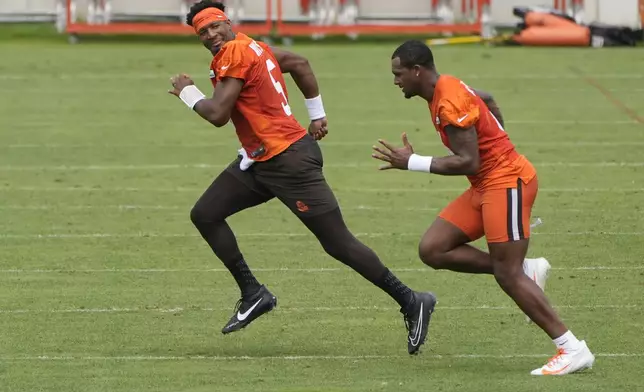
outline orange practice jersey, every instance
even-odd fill
[[[463,129],[475,127],[478,140],[480,160],[480,169],[475,175],[467,176],[472,186],[480,189],[493,187],[506,188],[516,187],[517,177],[527,182],[537,174],[530,163],[524,156],[517,153],[507,134],[499,122],[489,110],[481,98],[475,94],[473,90],[460,80],[454,77],[446,75],[441,75],[438,80],[433,99],[429,106],[433,122],[442,142],[451,152],[450,144],[444,128],[449,125]]]
[[[258,161],[264,161],[280,153],[306,134],[306,130],[300,125],[292,114],[283,77],[277,61],[267,45],[253,40],[246,35],[238,33],[235,39],[226,43],[212,60],[211,67],[211,80],[214,86],[224,78],[229,77],[244,80],[244,85],[231,114],[231,118],[242,146],[251,158]]]

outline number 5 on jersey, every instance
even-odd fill
[[[291,116],[292,112],[285,94],[284,89],[281,83],[276,80],[272,73],[273,70],[276,69],[276,66],[271,59],[267,59],[266,64],[270,77],[274,87],[278,93],[282,96],[283,100],[282,105],[283,109],[287,116]]]

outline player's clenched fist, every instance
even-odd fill
[[[315,140],[320,140],[327,135],[328,131],[327,125],[328,125],[326,117],[321,119],[311,121],[308,130],[309,134],[315,138]]]
[[[186,87],[190,85],[194,85],[193,81],[188,75],[184,74],[174,76],[170,79],[173,89],[168,91],[169,93],[179,97],[182,90]]]
[[[380,166],[380,170],[395,169],[408,170],[408,163],[410,158],[414,152],[413,148],[409,142],[406,133],[402,133],[402,137],[403,147],[397,148],[392,145],[388,142],[384,140],[379,140],[379,143],[386,148],[386,150],[374,145],[373,148],[378,154],[374,153],[372,155],[373,158],[386,162],[388,164]]]

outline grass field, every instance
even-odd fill
[[[378,172],[370,147],[379,137],[397,142],[405,130],[419,153],[444,154],[423,101],[405,99],[392,82],[388,58],[397,43],[303,46],[293,48],[308,57],[317,71],[330,121],[330,135],[323,141],[325,172],[339,198],[348,224],[410,287],[437,292],[439,301],[427,344],[419,357],[406,354],[406,333],[400,312],[388,297],[325,254],[315,240],[278,201],[241,213],[230,220],[255,275],[279,297],[278,308],[242,332],[223,337],[220,332],[238,298],[237,286],[192,227],[189,209],[214,177],[235,155],[238,144],[231,127],[214,129],[167,93],[169,76],[182,71],[193,75],[201,89],[210,92],[208,76],[209,55],[197,44],[96,43],[73,46],[57,43],[0,43],[0,217],[0,391],[164,391],[361,391],[430,389],[440,391],[644,391],[644,267],[644,157],[644,71],[644,53],[635,49],[591,50],[460,47],[435,49],[439,71],[459,76],[474,87],[492,92],[501,105],[512,140],[538,167],[541,188],[534,214],[545,222],[535,230],[529,255],[547,257],[554,267],[546,290],[568,325],[598,355],[594,370],[564,378],[533,378],[528,374],[554,354],[554,346],[538,328],[529,323],[489,276],[472,276],[430,270],[417,259],[417,242],[440,208],[466,188],[467,180],[401,172]],[[291,104],[299,120],[307,119],[302,98],[289,78]]]

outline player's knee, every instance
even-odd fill
[[[504,288],[510,288],[518,284],[523,275],[523,271],[521,266],[521,262],[514,263],[502,262],[493,259],[493,270],[495,279],[500,286]]]
[[[420,259],[427,265],[432,268],[437,269],[441,269],[445,268],[442,257],[443,251],[438,245],[435,241],[423,239],[420,243],[418,251]]]
[[[357,239],[347,232],[348,236],[340,232],[332,235],[328,235],[318,239],[323,248],[327,254],[337,260],[344,262],[348,259],[351,258],[352,250],[356,248]]]
[[[209,223],[224,219],[218,219],[216,210],[213,210],[203,205],[204,204],[197,203],[191,210],[190,214],[190,218],[193,224],[197,227],[199,227]]]
[[[346,245],[341,244],[334,242],[329,243],[322,243],[323,248],[328,255],[335,259],[340,261],[344,261],[347,257],[346,256],[348,252],[346,250]]]
[[[361,260],[363,261],[377,257],[371,249],[361,242],[345,227],[338,227],[334,230],[330,230],[317,237],[321,245],[327,254],[335,259],[351,266]]]
[[[200,223],[201,223],[203,214],[202,210],[197,206],[199,205],[194,205],[190,212],[190,219],[194,226],[199,227]]]

